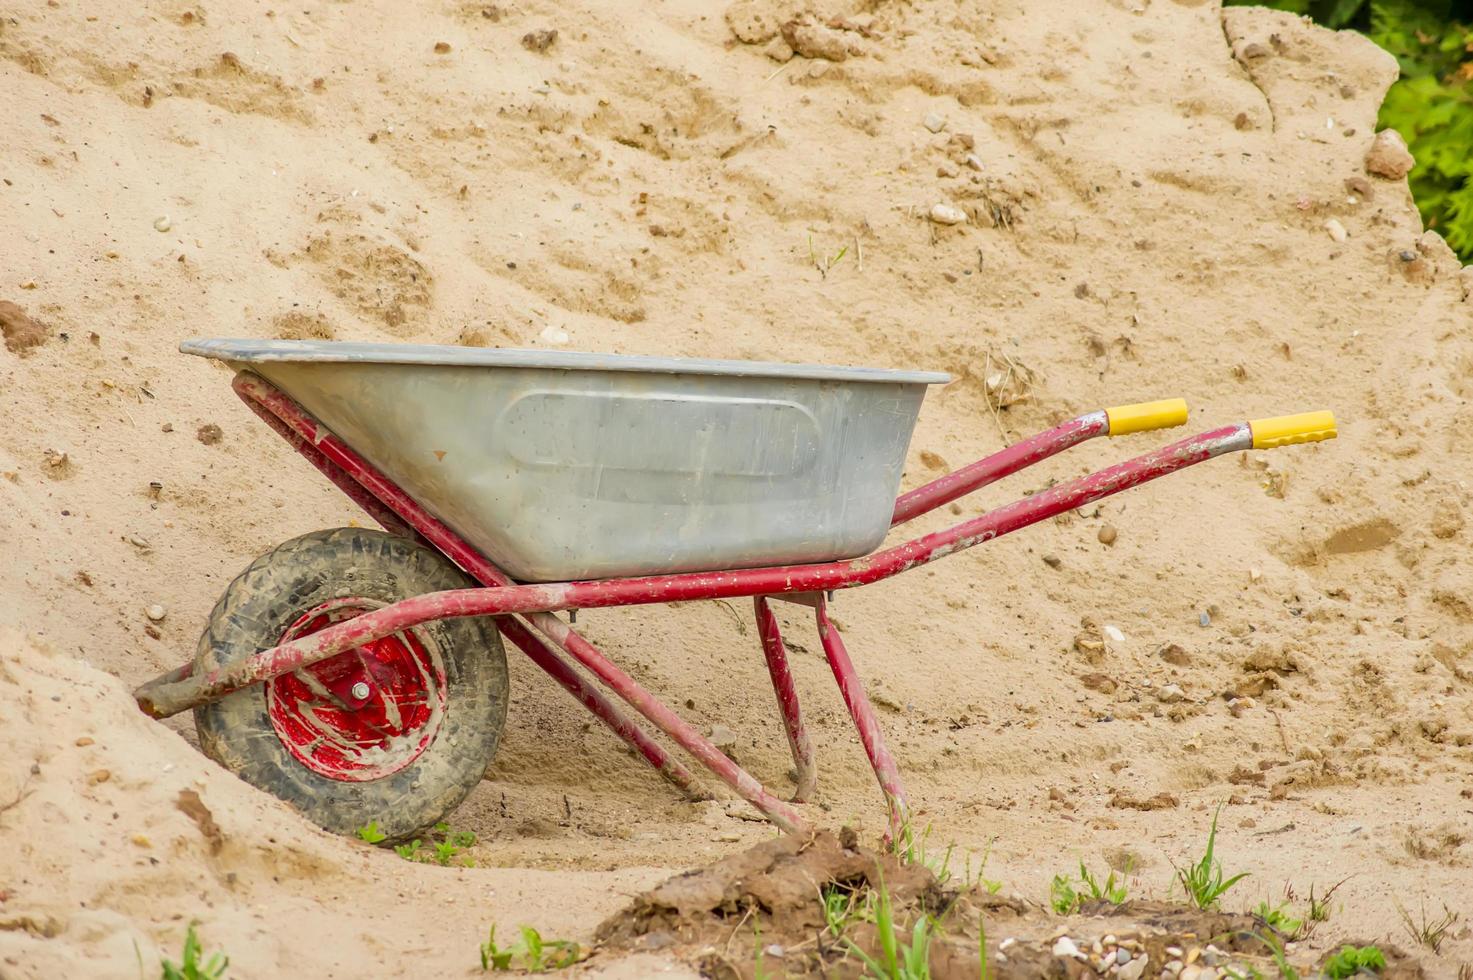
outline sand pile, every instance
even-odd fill
[[[0,623],[133,684],[189,658],[205,616],[229,578],[281,539],[360,516],[236,402],[218,368],[173,352],[185,336],[331,337],[830,362],[950,370],[959,380],[928,398],[904,480],[908,488],[1081,410],[1177,394],[1190,398],[1193,428],[1323,406],[1340,417],[1339,441],[1220,460],[840,600],[834,610],[932,837],[979,852],[994,838],[989,874],[1036,901],[1076,861],[1131,868],[1132,895],[1166,898],[1171,862],[1192,858],[1221,802],[1223,860],[1250,874],[1228,911],[1350,878],[1315,943],[1400,932],[1395,906],[1464,905],[1473,747],[1473,603],[1466,438],[1473,425],[1473,276],[1418,219],[1391,146],[1367,168],[1377,106],[1397,68],[1367,41],[1278,14],[1186,0],[1040,5],[964,1],[624,5],[478,2],[141,3],[116,11],[24,0],[0,18],[0,93],[9,112],[0,158],[0,300],[6,344],[0,352]],[[46,943],[5,933],[50,957],[106,955],[135,973],[128,929],[170,948],[194,914],[240,959],[299,954],[333,974],[319,935],[363,936],[358,916],[315,901],[366,877],[474,891],[488,872],[426,870],[325,839],[215,774],[197,792],[226,837],[220,856],[176,801],[208,767],[160,727],[117,719],[125,745],[81,709],[40,699],[56,728],[3,718],[4,738],[52,747],[33,795],[9,812],[49,890],[121,916]],[[480,837],[476,862],[549,870],[536,896],[602,891],[604,871],[702,863],[769,833],[716,804],[682,802],[530,667],[513,660],[512,706],[500,758],[454,820]],[[699,726],[729,725],[740,761],[781,790],[790,761],[744,606],[704,605],[590,613],[578,625]],[[820,756],[820,818],[879,834],[879,798],[800,607],[779,609]],[[399,902],[378,915],[372,957],[431,949],[464,964],[489,917]],[[1086,446],[961,504],[963,516],[1164,442],[1158,434]],[[142,885],[179,840],[194,863],[172,891]],[[607,908],[549,900],[545,917],[589,931]],[[211,868],[227,860],[264,919],[226,911],[234,893]],[[277,840],[275,859],[231,815],[239,801]],[[1458,924],[1437,962],[1473,959],[1473,938]],[[94,819],[41,819],[36,796]],[[25,914],[71,922],[30,891]],[[31,759],[13,759],[4,778],[19,792]],[[113,830],[112,811],[159,823]]]
[[[16,634],[5,633],[0,661],[0,702],[6,706],[0,742],[0,831],[8,845],[0,867],[0,973],[7,977],[131,976],[156,972],[161,955],[177,960],[188,921],[197,920],[207,948],[228,950],[237,976],[339,975],[372,973],[384,962],[458,972],[477,963],[476,945],[490,924],[500,919],[504,936],[519,922],[536,923],[554,936],[588,932],[584,917],[610,911],[655,876],[639,871],[583,875],[576,881],[550,872],[494,869],[460,870],[417,865],[317,830],[280,802],[229,776],[168,730],[143,718],[118,680],[63,654],[44,651]]]

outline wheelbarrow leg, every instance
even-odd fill
[[[817,775],[812,746],[802,719],[800,705],[777,620],[765,596],[754,596],[754,603],[757,623],[766,661],[785,728],[795,766],[797,786],[792,800],[799,803],[809,801],[816,791]]]
[[[908,809],[897,765],[885,744],[872,707],[840,636],[827,614],[826,601],[820,596],[815,606],[819,635],[842,696],[853,720],[886,800],[889,811],[889,838],[895,846],[907,847]]]

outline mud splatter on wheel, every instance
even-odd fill
[[[346,835],[373,821],[390,841],[405,839],[443,819],[474,787],[495,755],[505,719],[508,684],[505,656],[497,630],[488,619],[459,619],[428,623],[359,647],[313,666],[237,692],[194,711],[201,744],[207,754],[246,781],[289,802],[325,829]],[[283,544],[256,561],[230,584],[214,609],[198,646],[195,670],[208,670],[416,594],[471,586],[467,578],[439,553],[402,537],[365,529],[347,528],[310,533]]]

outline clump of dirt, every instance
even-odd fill
[[[757,947],[781,964],[765,967],[770,976],[821,974],[851,956],[849,940],[874,949],[874,924],[861,922],[850,937],[836,936],[826,927],[824,892],[858,900],[884,889],[907,930],[920,914],[947,915],[961,894],[944,889],[931,869],[859,845],[856,834],[848,827],[838,835],[823,830],[805,838],[786,836],[766,841],[702,869],[685,872],[636,897],[629,907],[606,920],[597,931],[598,940],[613,951],[646,951],[675,947],[691,955],[705,976],[752,977]],[[974,952],[972,976],[977,975]]]
[[[6,348],[13,353],[24,353],[45,343],[51,334],[49,327],[27,315],[23,308],[11,301],[0,301],[0,332]]]
[[[980,958],[985,949],[989,975],[1007,980],[1043,977],[1159,976],[1164,971],[1201,978],[1275,974],[1277,957],[1293,941],[1256,916],[1151,900],[1134,900],[1118,904],[1099,899],[1082,902],[1077,914],[1061,921],[1042,907],[993,893],[981,883],[960,887],[947,873],[940,878],[929,867],[861,846],[849,828],[836,835],[823,830],[807,838],[785,837],[763,842],[705,868],[679,874],[643,894],[597,929],[600,953],[620,956],[661,950],[692,963],[704,977],[739,980],[757,977],[865,977],[864,956],[882,958],[880,908],[888,904],[894,936],[903,948],[913,943],[917,924],[927,920],[929,976],[944,980],[982,976]],[[1422,967],[1397,948],[1378,944],[1388,962],[1384,977],[1422,977]]]

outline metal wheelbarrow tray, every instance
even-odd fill
[[[345,834],[374,821],[390,840],[404,839],[440,820],[476,784],[494,755],[506,712],[506,669],[498,630],[677,786],[700,796],[693,775],[565,658],[575,661],[785,831],[806,830],[800,810],[776,797],[557,616],[555,611],[751,596],[759,635],[796,767],[796,804],[815,793],[817,772],[771,598],[811,605],[825,654],[889,806],[892,836],[907,824],[901,779],[827,606],[831,592],[874,582],[1224,453],[1334,438],[1332,414],[1316,412],[1219,427],[872,555],[888,530],[1090,438],[1184,425],[1187,405],[1178,399],[1092,411],[895,498],[906,450],[927,385],[947,381],[946,375],[832,367],[424,346],[198,339],[180,349],[226,361],[238,370],[233,387],[250,408],[384,527],[305,534],[260,558],[230,585],[211,617],[194,661],[140,686],[134,697],[155,718],[194,708],[204,750],[241,777],[288,800],[321,825]]]

